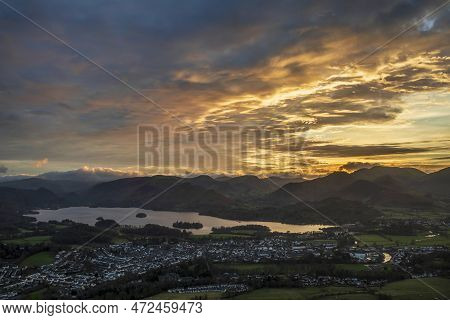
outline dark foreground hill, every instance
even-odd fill
[[[85,192],[86,205],[109,207],[142,207],[147,209],[162,210],[172,210],[176,211],[189,210],[199,211],[203,209],[218,209],[231,204],[231,200],[225,196],[213,190],[194,183],[190,183],[188,179],[183,179],[178,177],[166,176],[156,176],[152,177],[132,178],[118,180],[97,185]]]
[[[96,184],[92,182],[77,181],[75,180],[48,180],[40,178],[26,178],[28,179],[9,181],[0,183],[0,187],[6,187],[18,189],[31,190],[46,189],[56,194],[61,194],[73,192],[80,192]]]
[[[62,199],[52,192],[48,190],[43,188],[36,190],[22,190],[11,188],[4,187],[0,187],[0,208],[6,208],[14,210],[19,210],[39,208],[46,208],[57,207],[64,203]]]

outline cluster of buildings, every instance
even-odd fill
[[[314,287],[335,285],[338,286],[366,287],[371,286],[380,286],[387,282],[384,280],[373,280],[361,279],[354,277],[344,277],[344,278],[333,276],[322,276],[314,277],[306,275],[295,275],[294,277],[299,283],[301,287]]]
[[[222,262],[250,262],[255,263],[267,261],[274,261],[287,260],[299,258],[307,255],[311,255],[317,257],[331,257],[337,244],[331,242],[327,243],[318,243],[298,241],[293,240],[282,237],[266,237],[268,238],[260,239],[237,240],[233,239],[218,241],[211,241],[205,246],[204,251],[210,261],[219,263]]]
[[[57,254],[53,263],[39,267],[35,272],[28,273],[26,268],[20,268],[13,274],[9,272],[9,282],[0,286],[0,296],[8,292],[8,298],[17,295],[30,288],[45,284],[58,288],[62,294],[70,295],[72,291],[83,290],[103,282],[115,280],[127,274],[142,274],[151,270],[176,264],[196,258],[202,255],[200,250],[194,246],[183,244],[152,246],[135,245],[131,243],[126,243],[93,249],[75,250],[70,252],[62,251]],[[4,266],[5,270],[12,268]]]
[[[392,262],[396,264],[408,264],[414,256],[428,254],[439,251],[444,251],[448,250],[446,247],[442,246],[425,246],[421,247],[412,247],[400,248],[396,250],[395,251],[392,256]]]
[[[19,276],[21,272],[22,268],[14,264],[7,264],[3,265],[0,265],[0,288],[6,288],[7,287],[11,285],[14,285],[16,280]],[[0,289],[0,299],[6,299],[14,297],[17,293],[14,291],[2,290]]]
[[[372,248],[355,248],[357,247],[348,249],[348,253],[353,260],[354,261],[358,263],[373,263],[380,262],[384,260],[384,254],[379,251]]]

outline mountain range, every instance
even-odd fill
[[[268,201],[274,203],[291,203],[296,201],[295,197],[308,201],[315,201],[333,197],[358,201],[378,206],[411,208],[436,205],[442,200],[450,198],[450,172],[449,167],[434,173],[428,174],[416,169],[408,168],[374,167],[370,169],[361,169],[351,174],[344,172],[336,172],[324,177],[300,183],[286,184],[283,189],[278,190],[268,196]]]
[[[60,172],[56,171],[48,172],[35,176],[30,175],[0,176],[0,183],[27,179],[34,178],[46,180],[50,180],[55,181],[55,180],[72,181],[90,183],[92,184],[109,181],[136,176],[135,174],[106,168],[93,168],[86,167],[75,170]]]
[[[12,181],[0,182],[0,205],[23,209],[72,206],[135,207],[157,210],[192,211],[224,218],[246,220],[267,220],[291,223],[326,223],[317,211],[340,223],[371,220],[380,216],[380,208],[402,208],[418,210],[448,210],[450,206],[450,167],[430,174],[411,168],[383,167],[379,166],[350,173],[340,171],[312,180],[304,180],[298,177],[290,178],[278,177],[264,178],[248,175],[244,176],[215,178],[205,175],[190,178],[171,176],[129,177],[115,179],[111,173],[101,178],[108,181],[98,182],[98,176],[94,179],[80,178],[81,173],[76,171],[65,173],[50,173],[35,177]]]

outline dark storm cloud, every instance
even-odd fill
[[[376,17],[375,21],[382,25],[386,25],[399,24],[401,21],[413,19],[417,17],[417,12],[425,9],[429,8],[429,4],[425,1],[400,1],[393,4],[391,8],[386,10],[382,10]],[[438,1],[434,3],[439,4]]]
[[[321,117],[317,117],[316,121],[316,125],[320,126],[327,125],[339,125],[353,123],[384,122],[394,119],[397,114],[401,112],[401,108],[395,108],[388,106],[382,106],[364,109],[364,108],[357,113],[353,112],[340,112],[332,116]]]
[[[385,84],[374,81],[365,82],[352,84],[341,85],[337,86],[333,91],[324,92],[324,95],[332,99],[344,99],[348,98],[353,99],[371,99],[375,97],[379,99],[385,100],[394,98],[398,94],[395,92],[387,89]],[[394,83],[400,83],[398,81]]]
[[[247,68],[258,65],[277,54],[289,55],[303,51],[324,52],[326,43],[321,41],[328,32],[320,28],[343,26],[357,27],[360,31],[369,26],[382,28],[387,20],[402,23],[418,17],[440,1],[376,1],[349,1],[344,4],[340,1],[324,1],[317,3],[306,1],[206,1],[174,1],[15,1],[13,5],[39,23],[53,30],[81,51],[88,54],[114,71],[142,84],[169,80],[171,72],[180,67],[198,67],[205,64],[214,71]],[[48,36],[41,34],[35,43],[31,37],[42,33],[6,7],[0,7],[0,13],[4,19],[3,25],[11,30],[4,36],[17,40],[37,53],[50,52],[61,56],[66,50],[52,39],[42,42]],[[33,74],[52,73],[53,77],[58,76],[58,71],[48,66],[27,71],[31,78]],[[398,6],[408,8],[408,14],[399,15]],[[198,61],[194,56],[199,55]]]
[[[102,108],[104,109],[95,110],[84,113],[79,114],[78,120],[84,125],[80,128],[83,133],[99,132],[119,129],[125,126],[129,120],[129,116],[126,110],[117,108]]]

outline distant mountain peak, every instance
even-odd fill
[[[427,174],[417,169],[413,168],[390,167],[382,166],[376,166],[372,168],[366,168],[356,171],[351,174],[354,178],[372,181],[388,176],[396,179],[402,183],[402,184],[414,182],[419,178],[426,176]]]
[[[351,174],[360,174],[364,172],[368,172],[381,174],[382,173],[386,174],[399,173],[406,173],[420,175],[425,175],[427,174],[418,169],[410,167],[399,167],[379,166],[375,166],[371,168],[363,168],[356,171]]]
[[[95,182],[104,182],[123,178],[127,178],[136,176],[138,174],[107,168],[94,168],[84,167],[79,169],[70,171],[62,172],[55,171],[53,172],[49,172],[36,176],[39,178],[50,180],[70,180],[74,181]]]

